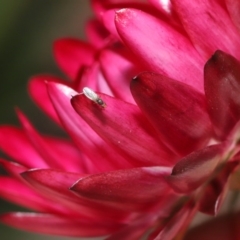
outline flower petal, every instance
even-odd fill
[[[103,92],[112,96],[114,95],[111,88],[110,88],[109,84],[104,76],[101,68],[99,62],[95,62],[89,67],[85,68],[80,79],[76,88],[79,92],[82,92],[83,88],[87,86],[88,87],[92,89],[94,89],[98,91],[103,91]]]
[[[216,135],[221,139],[225,139],[235,125],[240,119],[240,99],[239,95],[240,89],[240,62],[233,57],[221,51],[216,51],[212,57],[206,64],[204,70],[204,83],[205,91],[207,102],[208,111],[213,124]]]
[[[0,147],[5,153],[18,162],[23,165],[30,168],[36,167],[45,168],[49,166],[47,164],[32,145],[24,131],[18,128],[10,126],[1,126],[0,129]],[[6,136],[8,136],[7,140],[6,142]]]
[[[240,13],[240,2],[235,0],[225,0],[228,11],[231,18],[233,22],[238,29],[239,31],[240,29],[240,17],[239,19]]]
[[[124,168],[129,167],[129,164],[103,141],[74,110],[71,105],[70,100],[74,95],[79,94],[71,88],[61,84],[49,83],[48,88],[49,93],[54,106],[65,129],[82,152],[87,155],[90,161],[88,166],[89,172],[94,173],[100,171],[104,171],[119,168]]]
[[[176,192],[183,193],[187,193],[191,192],[195,190],[209,178],[214,171],[221,158],[223,149],[223,145],[213,145],[192,153],[180,160],[174,167],[171,175],[167,178],[170,185]]]
[[[112,233],[119,229],[122,226],[119,224],[101,221],[95,222],[91,220],[83,219],[73,219],[72,217],[68,218],[47,214],[29,213],[24,213],[18,212],[16,213],[11,213],[5,214],[0,217],[0,221],[11,226],[22,229],[26,231],[37,232],[42,234],[46,234],[62,236],[79,237],[97,237],[107,235]]]
[[[99,94],[100,98],[108,105],[104,109],[100,107],[95,103],[88,99],[83,95],[77,95],[73,97],[71,101],[74,108],[79,114],[92,128],[103,139],[125,158],[135,166],[144,166],[163,165],[168,166],[174,163],[174,157],[159,140],[158,136],[136,106],[102,94]]]
[[[81,41],[77,39],[65,38],[67,39],[60,39],[54,42],[54,54],[57,62],[60,68],[73,80],[77,77],[81,66],[86,65],[90,65],[93,61],[94,59],[95,49],[87,43]]]
[[[211,124],[206,111],[204,96],[196,91],[191,87],[185,84],[163,76],[149,72],[144,72],[134,78],[131,83],[131,91],[135,100],[140,108],[158,132],[163,142],[172,150],[183,156],[197,149],[199,149],[205,145],[211,133]]]
[[[89,40],[92,45],[97,48],[101,48],[105,45],[107,40],[106,40],[109,35],[108,31],[107,30],[101,23],[101,22],[95,19],[91,19],[93,20],[89,20],[86,25],[86,33]]]
[[[114,93],[114,96],[123,100],[127,102],[134,103],[135,103],[129,89],[130,81],[138,72],[140,72],[139,68],[134,65],[126,56],[118,54],[115,52],[107,50],[101,52],[100,59],[99,59],[101,67],[103,71],[104,77],[105,75],[107,81]]]
[[[68,209],[65,209],[57,203],[52,203],[54,202],[50,200],[40,196],[39,194],[32,190],[27,186],[19,181],[12,179],[8,177],[0,177],[1,184],[0,187],[0,196],[12,202],[21,206],[29,208],[37,211],[46,212],[59,213],[63,214]],[[19,193],[21,193],[21,195],[19,198]]]
[[[200,201],[200,205],[199,209],[201,212],[213,215],[217,216],[216,215],[218,212],[223,203],[223,201],[227,192],[228,188],[228,180],[233,171],[234,171],[239,164],[238,162],[228,162],[224,167],[217,177],[216,177],[211,181],[207,187],[205,194],[201,200]]]
[[[166,14],[170,14],[172,10],[172,4],[170,0],[148,0],[148,2],[158,9],[159,10],[161,10],[159,11]]]
[[[18,116],[28,137],[31,142],[33,146],[39,154],[48,164],[51,167],[68,171],[81,172],[85,169],[85,165],[83,161],[81,161],[81,156],[77,149],[67,141],[51,138],[53,139],[48,139],[41,136],[34,128],[26,117],[18,109]]]
[[[65,172],[63,171],[48,169],[32,169],[30,170],[25,172],[21,174],[23,178],[36,188],[43,189],[48,189],[50,193],[52,190],[55,194],[57,193],[60,195],[64,194],[65,195],[74,198],[72,199],[76,199],[76,198],[69,190],[69,186],[70,188],[72,184],[85,175],[78,173]]]
[[[121,170],[92,175],[81,179],[74,184],[71,188],[71,190],[82,196],[90,199],[94,199],[99,201],[114,202],[119,204],[123,206],[132,204],[132,205],[141,207],[148,208],[155,202],[161,201],[165,197],[170,193],[167,185],[164,180],[164,176],[170,173],[170,168],[158,167],[148,167],[144,168],[134,168],[125,170]]]
[[[104,12],[104,15],[106,11],[112,9],[118,9],[126,7],[138,8],[140,7],[145,8],[143,7],[147,8],[149,7],[148,4],[145,3],[138,0],[104,0],[106,1],[98,0],[92,0],[92,7],[96,15],[101,19],[101,18]]]
[[[24,166],[14,162],[5,160],[0,158],[0,166],[1,166],[11,175],[17,178],[20,178],[20,173],[25,172],[23,171],[27,171],[27,168]]]
[[[135,61],[142,60],[148,70],[166,75],[172,78],[177,79],[194,87],[199,91],[203,91],[202,74],[202,70],[203,62],[199,55],[194,48],[189,40],[184,36],[164,22],[140,10],[128,9],[121,9],[116,14],[115,23],[120,36],[124,42],[136,55]],[[149,42],[149,36],[151,40]]]
[[[212,53],[218,49],[220,49],[234,55],[240,57],[239,50],[240,47],[239,34],[236,29],[225,10],[219,5],[218,1],[204,0],[200,1],[184,0],[171,0],[173,6],[178,13],[182,23],[196,48],[203,57],[207,60],[212,54]]]
[[[59,119],[51,102],[49,98],[49,97],[46,86],[46,82],[54,82],[63,83],[63,80],[59,78],[47,75],[39,75],[31,78],[28,85],[28,90],[32,99],[36,102],[39,107],[50,116],[53,120],[59,124],[61,124],[60,123]],[[44,102],[43,100],[44,98]]]
[[[162,221],[159,221],[160,223],[156,230],[150,235],[150,239],[159,240],[171,240],[175,238],[177,239],[178,233],[180,236],[179,240],[180,238],[181,240],[181,231],[182,229],[186,229],[189,225],[197,210],[197,206],[190,200],[183,206],[170,217],[167,218]]]
[[[91,201],[87,199],[77,196],[71,191],[69,189],[75,182],[85,176],[80,174],[67,172],[59,171],[48,169],[34,169],[25,172],[21,174],[24,179],[45,196],[59,203],[70,212],[71,215],[76,216],[81,216],[93,219],[103,220],[115,219],[114,221],[119,221],[126,220],[126,216],[128,216],[128,213],[125,208],[123,209],[116,209],[116,206],[112,206],[108,203],[104,205],[100,204],[95,201]]]
[[[69,189],[73,183],[85,175],[80,174],[60,171],[49,169],[34,169],[25,172],[20,175],[36,189],[45,196],[53,200],[58,202],[71,212],[75,211],[74,212],[75,216],[81,214],[88,217],[91,216],[93,211],[91,211],[80,204],[79,198],[76,197]]]
[[[119,10],[117,9],[110,9],[112,10],[105,11],[101,18],[105,28],[113,35],[111,36],[117,37],[115,38],[119,39],[119,35],[116,28],[114,21],[115,15],[116,10]]]

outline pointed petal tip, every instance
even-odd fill
[[[80,94],[74,90],[70,87],[67,86],[67,85],[59,83],[49,82],[47,85],[47,87],[50,97],[53,93],[53,95],[61,93],[62,95],[62,93],[66,96],[70,98],[73,98],[71,97]]]
[[[137,15],[137,11],[132,9],[127,8],[123,8],[121,9],[116,11],[115,18],[116,27],[118,28],[118,25],[122,25],[120,26],[126,27],[129,21]]]
[[[216,50],[209,60],[206,62],[205,67],[211,62],[217,62],[225,55],[226,55],[223,51],[219,50]]]
[[[208,113],[212,122],[216,137],[222,140],[225,140],[236,124],[240,119],[240,100],[239,96],[240,86],[240,62],[233,56],[222,51],[218,50],[212,56],[207,62],[204,67],[204,87],[206,99]]]
[[[143,72],[139,74],[132,78],[132,80],[130,84],[130,88],[133,95],[134,95],[134,92],[138,91],[137,89],[139,88],[140,91],[141,87],[143,91],[145,89],[148,94],[152,91],[156,90],[156,85],[154,81],[152,81],[152,78],[156,78],[154,77],[159,76],[160,79],[161,77],[162,76],[155,73],[151,72]]]
[[[191,152],[204,146],[208,140],[211,133],[211,124],[206,111],[205,100],[204,95],[198,92],[191,86],[187,84],[165,76],[164,75],[151,72],[143,72],[133,78],[130,85],[130,89],[135,101],[141,110],[156,129],[166,145],[174,152],[183,156]]]

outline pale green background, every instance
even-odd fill
[[[61,131],[49,120],[47,125],[47,118],[42,113],[31,101],[28,96],[26,89],[27,82],[30,76],[39,73],[50,73],[61,74],[54,62],[51,49],[53,40],[60,37],[69,36],[74,36],[84,38],[84,23],[91,14],[88,1],[70,0],[72,1],[60,0],[0,0],[0,56],[1,60],[0,73],[0,123],[3,124],[9,123],[14,124],[18,123],[13,107],[17,106],[25,112],[34,123],[37,128],[45,133],[54,133],[58,134]],[[0,224],[0,239],[7,240],[39,240],[43,239],[47,240],[64,239],[68,238],[50,237],[27,234]],[[18,209],[17,207],[0,200],[0,213]]]

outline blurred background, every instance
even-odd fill
[[[28,95],[26,86],[30,76],[40,73],[52,73],[61,76],[63,76],[55,64],[52,53],[52,42],[58,38],[69,36],[85,39],[84,32],[84,25],[86,21],[91,15],[89,1],[85,1],[73,0],[69,1],[63,0],[54,1],[40,0],[23,0],[19,1],[13,0],[1,0],[0,15],[0,50],[1,66],[0,70],[1,74],[0,87],[0,124],[10,124],[19,125],[17,119],[14,109],[17,105],[23,111],[41,132],[58,134],[60,131],[34,104],[30,99]],[[23,240],[28,239],[35,240],[39,240],[43,239],[48,240],[65,240],[70,238],[51,237],[25,233],[0,224],[0,238],[6,240]],[[0,212],[14,211],[21,209],[0,199]]]

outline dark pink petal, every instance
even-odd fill
[[[181,0],[174,0],[170,2],[172,2],[173,6],[178,13],[182,23],[196,48],[203,57],[207,60],[211,56],[213,52],[219,49],[240,57],[239,51],[240,45],[239,34],[229,17],[225,10],[217,3],[218,1],[205,0],[203,1]]]
[[[149,208],[155,202],[162,201],[170,192],[168,187],[164,179],[165,175],[169,174],[170,168],[158,167],[148,167],[143,168],[138,168],[125,170],[121,170],[103,173],[89,176],[81,179],[74,184],[70,189],[75,192],[81,196],[91,199],[108,202],[110,204],[111,202],[119,204],[124,207],[132,205],[136,208],[136,207],[140,207]]]
[[[117,9],[129,7],[137,8],[142,7],[148,8],[149,6],[145,3],[141,3],[141,1],[137,0],[104,0],[106,1],[98,0],[91,0],[92,6],[92,8],[97,16],[101,19],[101,18],[104,12],[104,15],[106,11],[112,9]]]
[[[78,199],[69,189],[73,183],[85,175],[80,174],[67,172],[58,171],[50,169],[34,169],[25,172],[21,174],[24,179],[29,183],[36,189],[45,196],[63,205],[67,209],[71,212],[74,211],[76,215],[80,214],[88,216],[92,214],[90,211],[81,205],[79,203]]]
[[[102,48],[106,43],[108,35],[109,37],[109,33],[107,30],[101,23],[101,22],[95,19],[91,19],[93,20],[89,20],[86,25],[86,33],[89,40],[92,45],[97,48]]]
[[[104,171],[118,168],[124,168],[129,167],[129,164],[102,140],[75,111],[71,105],[70,101],[72,97],[78,93],[72,89],[64,85],[52,83],[49,83],[48,86],[49,93],[55,108],[62,122],[65,129],[79,148],[81,150],[89,157],[89,171],[92,173],[100,171]]]
[[[54,42],[54,54],[57,62],[60,68],[73,80],[77,77],[81,66],[85,65],[89,65],[93,62],[94,58],[95,50],[90,44],[83,42],[77,39],[65,38],[67,39],[60,39]]]
[[[170,0],[148,0],[148,2],[154,6],[160,13],[164,15],[166,19],[164,20],[169,23],[168,24],[173,26],[173,27],[177,29],[184,34],[185,34],[185,30],[184,30],[182,25],[179,19],[178,15],[175,10],[172,6],[172,4]],[[159,16],[159,13],[158,15],[155,16]]]
[[[21,174],[24,179],[30,183],[35,187],[41,189],[49,189],[50,193],[52,191],[61,195],[64,194],[69,196],[73,198],[75,198],[75,197],[69,190],[73,183],[86,175],[84,175],[79,173],[75,173],[59,171],[50,169],[32,169]]]
[[[82,198],[74,194],[69,189],[75,182],[85,176],[87,176],[75,173],[65,172],[48,169],[35,169],[22,173],[22,177],[36,189],[45,196],[61,204],[69,211],[71,215],[76,216],[82,216],[93,219],[102,219],[103,221],[107,219],[117,219],[114,221],[122,221],[122,217],[125,221],[126,214],[126,210],[121,208],[119,211],[115,206],[111,207],[109,203],[105,204],[105,205],[97,203],[88,199]]]
[[[11,213],[5,214],[0,217],[0,221],[8,225],[25,230],[26,231],[37,232],[42,234],[46,234],[62,236],[79,237],[98,237],[110,234],[114,232],[119,229],[122,225],[114,223],[99,221],[98,222],[90,220],[84,219],[80,219],[66,218],[58,216],[48,214],[30,213],[23,213],[19,212],[17,213]]]
[[[149,215],[148,213],[144,213],[144,216],[142,213],[142,216],[138,216],[132,223],[121,229],[117,232],[108,237],[107,240],[126,239],[135,239],[133,240],[144,239],[142,237],[147,235],[149,230],[154,224],[156,220],[157,216],[157,214],[152,215],[154,214]]]
[[[88,87],[92,89],[96,89],[97,87],[97,82],[100,77],[99,68],[99,64],[100,63],[96,62],[89,67],[83,67],[81,72],[81,76],[75,81],[75,85],[74,87],[75,91],[82,92],[83,88],[87,86]]]
[[[205,100],[203,95],[192,88],[192,87],[164,76],[149,72],[143,72],[134,78],[131,83],[131,91],[135,100],[140,108],[158,132],[163,142],[175,152],[179,153],[182,156],[202,147],[205,145],[211,133],[211,124],[206,111]]]
[[[207,221],[191,229],[190,230],[184,239],[185,240],[210,240],[214,239],[221,240],[236,240],[240,239],[240,215],[239,211],[237,212],[231,212],[227,214],[217,217],[213,218],[209,221]]]
[[[194,204],[193,202],[189,201],[178,211],[171,217],[168,218],[162,221],[160,219],[160,226],[150,235],[149,239],[160,240],[171,240],[180,237],[179,239],[181,239],[181,231],[185,230],[189,225],[196,212],[197,208]]]
[[[205,182],[211,175],[214,171],[221,158],[223,149],[223,145],[213,145],[192,153],[180,160],[174,167],[171,175],[167,178],[171,187],[176,191],[182,193],[187,193],[191,192],[195,190]]]
[[[166,14],[171,14],[172,8],[172,6],[171,1],[161,0],[148,0],[148,2],[152,4],[155,7],[162,12]]]
[[[96,62],[89,67],[84,69],[82,76],[76,90],[80,90],[78,91],[81,92],[84,87],[88,87],[97,91],[101,91],[112,96],[114,95],[105,77],[104,76],[101,68],[99,62]]]
[[[61,168],[67,171],[82,173],[81,174],[85,172],[86,162],[85,164],[84,158],[81,153],[74,144],[70,141],[64,139],[56,138],[49,138],[46,137],[42,139],[44,139],[47,145],[51,148],[55,155],[57,161],[60,162]]]
[[[44,168],[48,167],[48,165],[32,145],[28,138],[24,132],[24,131],[18,128],[10,126],[1,126],[0,129],[0,147],[5,153],[18,162],[23,165],[30,168],[37,167]],[[6,135],[7,137],[7,142],[6,139]]]
[[[227,192],[228,188],[228,180],[233,171],[234,171],[239,164],[238,162],[228,162],[223,168],[221,172],[210,182],[206,189],[206,191],[204,195],[201,200],[199,210],[204,213],[215,215],[217,214],[223,203],[223,201]]]
[[[114,21],[115,17],[115,13],[117,9],[113,9],[106,11],[102,16],[102,21],[106,29],[114,36],[119,39],[119,35],[116,28]]]
[[[166,23],[140,10],[128,9],[121,9],[116,14],[115,23],[120,36],[124,42],[133,52],[136,56],[136,61],[141,60],[145,65],[147,69],[159,73],[166,75],[172,78],[177,79],[182,82],[187,83],[195,88],[199,91],[203,91],[202,70],[203,61],[188,39]]]
[[[13,176],[18,178],[20,177],[20,173],[25,172],[23,171],[27,171],[27,168],[24,166],[14,162],[5,160],[0,158],[0,166],[2,166],[7,172]]]
[[[76,148],[67,141],[52,138],[47,139],[46,137],[42,137],[34,128],[26,117],[18,110],[18,116],[25,131],[27,135],[33,146],[39,154],[48,164],[48,166],[58,169],[69,171],[81,172],[85,169],[85,165],[82,161],[80,153]]]
[[[12,179],[8,177],[0,177],[0,196],[14,203],[22,206],[28,208],[38,211],[46,212],[50,211],[51,212],[56,212],[61,213],[66,212],[66,209],[62,209],[64,208],[58,204],[54,203],[48,199],[46,201],[46,198],[41,196],[24,184],[19,181]]]
[[[206,64],[204,70],[204,84],[208,110],[211,119],[214,126],[214,129],[217,136],[222,139],[225,139],[235,125],[240,119],[240,94],[239,96],[240,88],[240,62],[233,57],[221,51],[216,51],[212,57]]]
[[[115,52],[107,50],[103,51],[102,50],[100,57],[99,61],[100,61],[101,68],[105,77],[115,96],[127,102],[134,103],[135,103],[131,94],[130,91],[129,87],[131,79],[139,72],[140,72],[139,68],[134,65],[127,57],[128,56],[121,55]]]
[[[74,108],[77,112],[92,128],[103,139],[114,149],[136,166],[144,166],[163,165],[168,166],[174,163],[176,159],[160,141],[158,136],[140,111],[137,106],[130,104],[103,94],[99,94],[100,98],[108,105],[103,109],[95,103],[87,98],[83,95],[76,95],[71,101]]]
[[[49,97],[46,86],[46,82],[54,82],[63,83],[65,82],[61,79],[53,76],[45,75],[39,75],[31,78],[28,85],[28,90],[32,99],[36,102],[39,107],[50,116],[53,120],[59,124],[60,124],[59,119],[51,102],[49,98]]]
[[[233,22],[238,29],[239,31],[240,29],[240,2],[236,0],[225,0],[227,7],[228,11]]]

